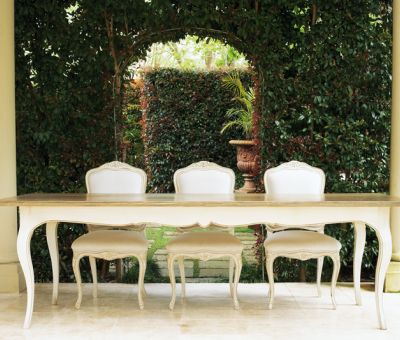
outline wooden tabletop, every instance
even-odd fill
[[[182,194],[93,194],[71,193],[36,193],[7,198],[0,199],[0,206],[147,206],[151,207],[156,206],[206,206],[210,207],[221,206],[251,206],[255,207],[280,206],[330,206],[377,207],[400,206],[400,197],[396,197],[379,193],[343,193],[325,194],[321,196],[303,196],[298,195],[282,196],[271,196],[263,194],[233,194],[229,195],[199,194],[194,195]]]

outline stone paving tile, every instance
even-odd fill
[[[337,310],[329,309],[329,284],[323,284],[323,297],[319,299],[315,297],[315,288],[314,284],[294,283],[276,283],[276,302],[272,310],[267,309],[267,284],[240,284],[238,291],[240,302],[240,310],[234,310],[228,284],[202,283],[187,284],[187,298],[183,301],[179,296],[179,287],[176,306],[173,312],[168,309],[171,291],[169,284],[146,284],[147,297],[144,310],[139,310],[137,303],[137,286],[129,284],[99,284],[99,296],[96,300],[91,297],[91,284],[85,284],[81,310],[75,310],[76,284],[60,284],[59,305],[51,306],[51,284],[37,284],[33,317],[31,329],[21,329],[25,312],[26,295],[0,295],[0,339],[45,339],[186,339],[312,339],[400,339],[400,325],[398,321],[400,300],[400,294],[384,294],[384,306],[388,327],[386,331],[379,330],[375,307],[374,294],[369,285],[362,285],[363,306],[355,306],[352,286],[347,284],[339,284],[337,292],[338,306]]]

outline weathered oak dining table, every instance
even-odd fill
[[[376,267],[375,286],[376,309],[380,328],[386,329],[383,307],[383,288],[386,271],[391,258],[392,244],[390,228],[390,207],[400,206],[400,198],[384,194],[327,194],[320,196],[270,196],[263,194],[199,195],[169,194],[104,195],[96,194],[32,194],[0,199],[0,206],[19,206],[19,229],[17,241],[17,250],[20,263],[25,277],[27,289],[27,303],[24,328],[30,327],[34,303],[34,274],[30,248],[31,238],[35,229],[42,225],[46,225],[46,232],[53,272],[53,304],[57,304],[59,275],[59,263],[57,241],[57,227],[59,222],[83,223],[103,225],[126,225],[133,224],[166,225],[180,227],[190,226],[197,224],[203,228],[210,225],[235,226],[262,224],[274,225],[279,224],[294,227],[301,225],[336,224],[350,222],[354,225],[355,237],[354,266],[354,282],[356,303],[361,305],[360,282],[361,263],[366,238],[365,229],[367,225],[375,230],[379,243],[379,253]]]

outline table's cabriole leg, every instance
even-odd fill
[[[360,306],[362,305],[361,292],[361,272],[362,260],[365,246],[366,236],[366,228],[365,223],[357,221],[358,222],[353,222],[354,228],[354,245],[353,268],[353,274],[354,288],[356,304]]]
[[[384,220],[380,223],[379,227],[372,226],[376,233],[379,243],[379,251],[376,270],[375,279],[375,291],[376,305],[380,328],[384,330],[387,329],[386,322],[384,317],[383,306],[383,289],[386,271],[390,262],[392,251],[392,244],[390,228],[389,217],[389,212]]]
[[[24,274],[27,290],[27,304],[25,317],[24,324],[23,328],[29,328],[31,324],[32,315],[33,311],[34,299],[34,274],[31,257],[30,244],[32,235],[34,230],[37,226],[30,222],[28,217],[21,211],[24,209],[20,209],[20,226],[17,239],[17,251],[20,264]]]
[[[59,254],[57,238],[57,232],[58,222],[48,222],[46,225],[46,235],[52,266],[53,289],[52,300],[52,304],[56,306],[58,298],[59,282]]]

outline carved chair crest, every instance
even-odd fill
[[[323,194],[325,186],[325,174],[320,168],[314,167],[306,163],[297,161],[288,161],[290,162],[283,163],[276,167],[267,170],[264,175],[264,180],[265,190],[267,194],[269,193],[268,182],[268,178],[277,173],[291,171],[295,172],[295,171],[299,172],[304,171],[304,173],[312,174],[314,178],[319,177],[320,189],[320,194]],[[306,190],[303,194],[307,194]]]
[[[147,179],[147,175],[142,169],[134,167],[126,163],[121,162],[117,161],[113,161],[104,164],[96,168],[89,170],[86,174],[86,185],[88,193],[92,192],[90,182],[90,177],[98,173],[109,171],[126,171],[137,174],[140,178],[141,184],[140,192],[143,193],[146,191]]]
[[[182,191],[180,184],[180,179],[184,174],[197,171],[215,171],[226,174],[229,178],[230,183],[229,188],[226,192],[228,194],[233,193],[234,189],[235,181],[235,175],[232,169],[221,166],[213,162],[205,161],[201,161],[199,162],[193,163],[188,166],[184,168],[178,169],[174,174],[174,181],[175,191],[178,193]]]

